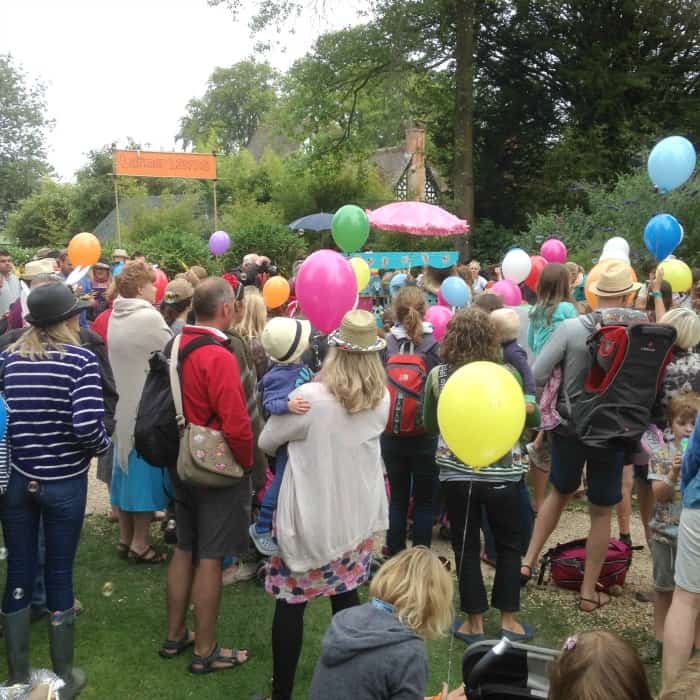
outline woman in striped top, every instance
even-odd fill
[[[49,639],[53,669],[67,684],[60,697],[73,698],[84,684],[84,675],[73,667],[73,606],[72,569],[81,531],[87,494],[87,472],[92,456],[106,451],[110,444],[103,422],[104,410],[99,368],[95,354],[81,346],[78,335],[79,313],[88,305],[76,300],[70,289],[61,283],[52,283],[32,290],[28,298],[30,328],[0,357],[3,387],[9,410],[8,436],[11,453],[11,473],[1,512],[4,537],[8,553],[6,586],[2,606],[2,614],[10,683],[28,683],[30,604],[37,565],[37,541],[39,522],[43,521],[46,550],[45,579],[47,606],[50,612]]]
[[[520,483],[528,468],[522,462],[518,444],[497,462],[478,470],[462,463],[449,449],[440,435],[436,456],[451,526],[452,544],[457,564],[462,612],[468,613],[466,622],[455,620],[452,630],[454,636],[470,644],[485,639],[483,619],[488,603],[480,566],[480,532],[482,505],[485,510],[496,541],[497,559],[491,605],[501,611],[501,635],[520,641],[532,638],[534,630],[528,625],[519,623],[515,617],[520,601],[520,552],[521,540]],[[502,354],[497,331],[489,316],[480,309],[474,307],[460,312],[450,322],[440,351],[445,364],[436,367],[430,374],[426,384],[424,404],[424,426],[428,432],[438,432],[437,415],[438,396],[447,378],[462,366],[475,361],[502,363]],[[528,409],[527,424],[538,425],[539,417],[534,409]],[[522,385],[522,379],[514,368],[507,366]]]

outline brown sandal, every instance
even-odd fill
[[[141,553],[136,552],[132,549],[129,549],[129,561],[134,564],[146,564],[144,565],[159,564],[166,561],[166,556],[157,552],[153,547],[149,545],[146,550]]]
[[[608,601],[601,602],[601,592],[596,592],[597,598],[595,599],[591,599],[580,596],[578,599],[578,604],[577,606],[579,611],[588,614],[592,613],[604,607],[610,603],[613,597],[608,597]],[[589,603],[595,606],[589,610],[582,608],[582,603]]]
[[[128,544],[121,542],[119,542],[117,546],[117,555],[119,559],[123,560],[127,560],[129,556],[130,549]]]

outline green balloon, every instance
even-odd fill
[[[332,220],[331,229],[333,238],[335,242],[341,250],[347,253],[355,252],[361,249],[368,237],[370,228],[368,217],[365,212],[361,207],[354,205],[345,205],[336,212]]]

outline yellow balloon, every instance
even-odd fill
[[[673,292],[678,293],[686,292],[692,287],[692,273],[689,267],[683,261],[676,259],[669,259],[664,261],[659,265],[659,269],[663,270],[663,279],[669,282]]]
[[[524,428],[526,410],[523,392],[513,374],[503,366],[489,362],[480,361],[468,364],[457,370],[447,381],[439,396],[437,413],[440,432],[448,447],[464,464],[477,469],[493,464],[513,448]]]
[[[357,287],[360,292],[366,288],[370,280],[370,270],[366,261],[361,258],[351,258],[349,262],[355,274],[357,282]]]

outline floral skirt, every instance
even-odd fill
[[[268,563],[265,588],[269,594],[290,604],[304,603],[317,597],[334,595],[347,592],[360,586],[368,580],[372,555],[373,543],[372,538],[367,538],[354,549],[320,568],[301,573],[290,571],[280,557],[273,556]]]

